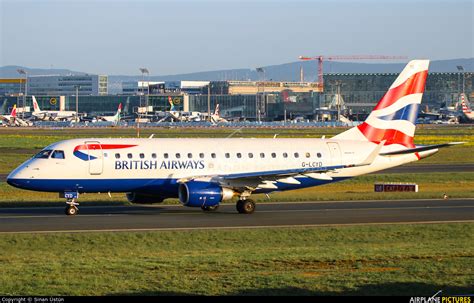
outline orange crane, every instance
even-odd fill
[[[332,60],[363,60],[380,59],[384,60],[385,59],[407,59],[407,56],[394,56],[372,55],[363,55],[341,56],[324,56],[320,55],[320,56],[311,57],[299,56],[299,60],[318,60],[318,85],[322,90],[323,86],[323,61]]]

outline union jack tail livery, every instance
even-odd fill
[[[368,117],[362,124],[336,136],[333,138],[350,140],[369,141],[378,144],[383,141],[385,141],[384,145],[399,145],[399,147],[411,148],[415,147],[413,139],[415,131],[415,125],[418,113],[419,106],[421,102],[429,67],[429,60],[412,60],[407,65],[381,99]]]

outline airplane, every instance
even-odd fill
[[[17,111],[16,104],[15,104],[12,109],[10,115],[0,115],[0,120],[8,126],[31,126],[33,122],[26,120],[22,119],[17,116]]]
[[[59,141],[48,146],[14,170],[7,176],[7,183],[15,187],[29,190],[60,193],[67,201],[65,213],[71,216],[77,214],[79,194],[97,192],[124,192],[131,203],[156,203],[172,197],[177,198],[184,206],[199,207],[204,211],[215,211],[223,201],[238,197],[236,205],[239,214],[252,214],[256,208],[255,202],[250,198],[252,194],[267,193],[317,186],[340,181],[420,160],[436,153],[440,148],[464,143],[460,142],[423,146],[414,144],[415,123],[428,72],[429,60],[414,60],[409,62],[364,122],[333,137],[316,139],[282,138],[247,139],[239,138],[107,138],[84,138]]]
[[[471,108],[466,103],[465,99],[465,95],[463,94],[461,94],[461,101],[462,111],[465,118],[469,121],[474,121],[474,112],[472,112]]]
[[[191,112],[179,111],[174,104],[172,100],[171,96],[168,96],[168,101],[171,107],[170,106],[170,111],[168,111],[168,112],[173,120],[181,122],[190,122],[194,121],[196,122],[201,121],[201,113],[197,112]]]
[[[225,119],[221,117],[220,118],[219,104],[217,104],[215,109],[214,114],[211,115],[211,122],[214,124],[223,123],[227,123],[229,122]]]
[[[36,96],[32,96],[34,112],[33,110],[32,114],[33,116],[40,120],[58,121],[62,121],[66,120],[69,121],[73,120],[76,116],[76,112],[74,111],[49,111],[41,110],[39,106],[35,97]]]
[[[103,121],[112,122],[116,125],[120,122],[121,116],[122,107],[122,103],[120,103],[117,110],[116,114],[112,116],[99,116],[98,115],[97,120]]]
[[[17,115],[16,104],[15,104],[12,109],[10,115],[0,115],[0,118],[3,123],[7,123],[4,125],[15,125],[15,121],[17,117]]]

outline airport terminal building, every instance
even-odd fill
[[[76,95],[76,89],[78,89],[78,94],[84,96],[86,95],[97,96],[107,95],[107,84],[108,86],[107,76],[103,75],[74,75],[68,76],[47,75],[43,76],[28,76],[28,94],[38,96],[61,96]]]
[[[28,94],[25,105],[31,107],[31,95],[35,95],[41,108],[47,110],[75,110],[76,99],[75,94],[75,86],[80,84],[78,102],[79,112],[93,114],[115,113],[119,102],[124,105],[124,114],[137,113],[139,107],[146,107],[151,112],[168,111],[170,107],[168,97],[172,96],[172,101],[178,110],[208,112],[208,103],[212,113],[218,103],[220,107],[221,116],[235,120],[257,120],[268,121],[290,119],[298,117],[311,120],[318,119],[318,110],[334,110],[334,98],[341,97],[352,119],[362,119],[368,114],[399,74],[394,73],[378,74],[324,74],[324,88],[313,82],[237,81],[181,81],[180,85],[174,80],[170,86],[165,82],[149,82],[150,88],[144,89],[144,83],[130,83],[124,86],[129,91],[116,95],[107,95],[107,76],[28,76]],[[464,90],[469,100],[474,100],[474,72],[463,73],[429,73],[422,102],[422,110],[434,110],[447,106],[451,106],[458,101],[460,93]],[[4,97],[4,108],[10,108],[15,104],[22,105],[22,98],[17,94]],[[0,82],[0,92],[3,87],[19,90],[24,84]]]

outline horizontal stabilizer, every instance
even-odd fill
[[[422,146],[419,147],[389,152],[379,154],[383,156],[392,155],[408,154],[412,153],[426,151],[440,148],[447,147],[455,145],[463,144],[466,142],[450,142],[452,143],[447,143],[434,145]]]

